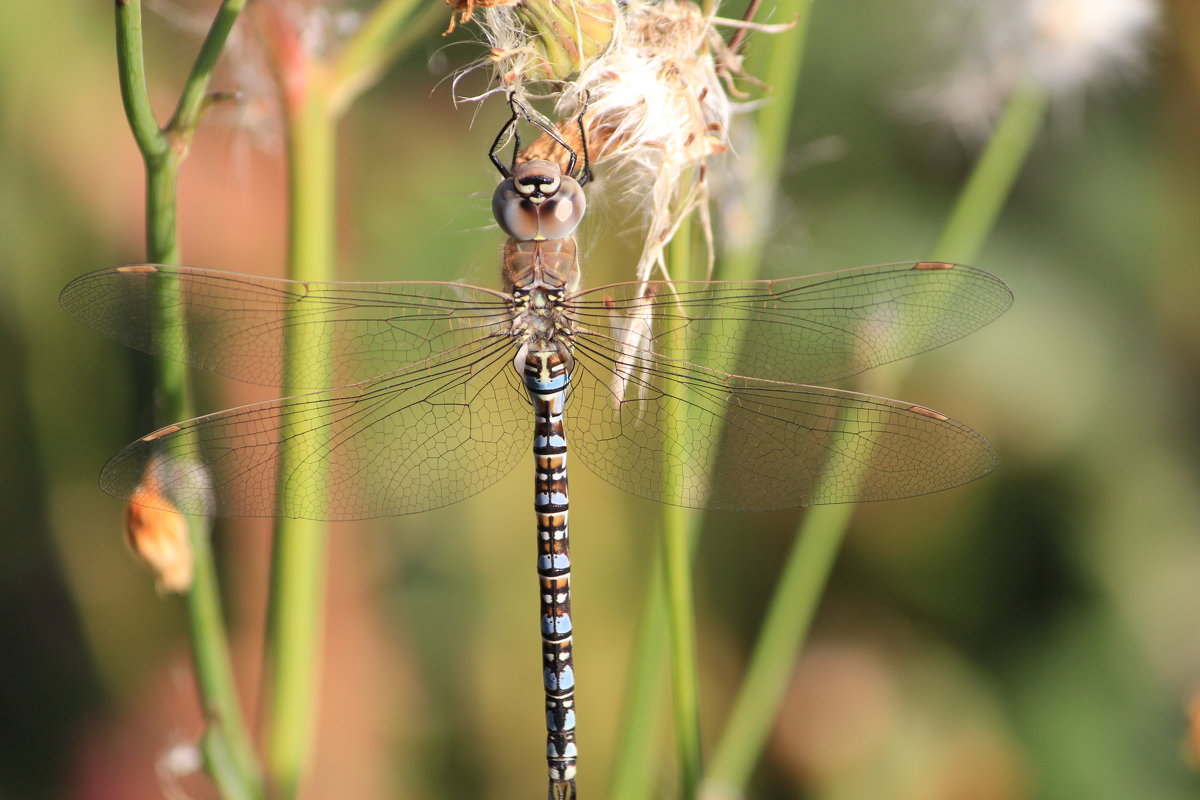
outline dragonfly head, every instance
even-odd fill
[[[572,177],[563,173],[558,165],[550,161],[534,160],[515,165],[511,175],[499,184],[493,196],[493,213],[500,227],[515,240],[527,241],[565,238],[573,233],[583,216],[586,206],[585,196],[579,183]]]

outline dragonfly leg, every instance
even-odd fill
[[[510,92],[508,98],[511,116],[498,133],[489,151],[489,158],[505,179],[512,178],[512,169],[515,165],[517,155],[520,151],[519,136],[516,126],[518,119],[518,105],[515,99],[515,92]],[[502,141],[511,129],[514,133],[514,146],[513,157],[511,166],[506,166],[497,154],[502,146]]]
[[[587,143],[587,137],[584,122],[584,116],[590,103],[590,91],[586,91],[584,99],[584,104],[576,120],[579,130],[583,161],[583,168],[578,179],[579,186],[585,186],[593,177]],[[567,173],[573,176],[575,159],[573,152]]]
[[[579,159],[579,153],[567,143],[554,128],[546,125],[533,117],[526,108],[515,99],[515,93],[509,93],[509,103],[513,110],[513,117],[502,131],[501,136],[515,122],[518,108],[529,123],[547,135],[567,152],[569,157],[565,174],[575,178],[575,168]],[[584,105],[576,120],[579,128],[584,166],[578,181],[581,187],[593,178],[589,161],[585,129],[583,119],[590,101],[590,92],[585,95]],[[500,168],[500,164],[494,153],[497,148],[500,136],[493,146],[492,160]],[[514,167],[519,147],[519,139],[514,153]],[[501,173],[509,177],[502,167]]]

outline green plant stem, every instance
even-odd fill
[[[647,800],[652,794],[651,788],[657,776],[655,770],[659,762],[657,739],[661,733],[661,700],[666,691],[662,642],[666,629],[666,614],[664,588],[665,570],[657,567],[664,562],[659,555],[647,579],[646,593],[633,648],[634,659],[629,678],[629,689],[626,693],[609,797],[613,800]]]
[[[690,510],[672,506],[664,506],[662,515],[663,537],[662,549],[667,628],[676,742],[679,761],[679,797],[690,800],[696,796],[702,768],[699,708],[699,677],[692,579],[692,545],[698,534],[699,515]],[[693,226],[686,220],[679,228],[669,246],[669,260],[672,274],[679,280],[687,280],[691,274]],[[685,457],[681,454],[670,463],[683,463]],[[672,438],[674,442],[682,442],[687,437],[680,435]],[[676,420],[675,425],[686,425],[686,420]],[[667,447],[683,445],[667,443]]]
[[[959,196],[949,218],[930,255],[935,260],[970,262],[975,260],[995,223],[1027,158],[1045,115],[1048,98],[1044,90],[1033,86],[1024,86],[1011,96],[987,144]]]
[[[695,797],[701,773],[701,757],[699,703],[699,680],[692,580],[691,542],[694,538],[693,519],[696,515],[692,510],[669,506],[663,516],[663,560],[666,613],[671,670],[676,742],[679,760],[680,797],[689,800]]]
[[[759,34],[753,41],[755,48],[747,58],[747,70],[770,86],[770,93],[755,115],[755,132],[754,163],[747,166],[747,173],[755,177],[745,182],[745,195],[742,199],[746,207],[743,218],[749,221],[750,229],[740,232],[725,250],[721,259],[720,276],[722,280],[751,280],[758,277],[766,235],[772,222],[772,214],[790,133],[806,42],[811,3],[806,0],[781,0],[776,9],[776,20],[795,20],[793,31],[774,35]]]
[[[268,38],[282,92],[286,119],[288,174],[288,277],[295,281],[322,282],[335,280],[336,222],[336,132],[339,117],[366,86],[425,29],[409,23],[415,0],[382,0],[333,62],[321,62],[307,54],[287,19],[267,17]],[[298,796],[315,741],[317,684],[323,613],[327,525],[319,521],[281,518],[276,522],[267,618],[267,666],[265,675],[266,759],[270,784],[276,796],[285,800]],[[331,344],[315,333],[308,337],[292,326],[285,339],[285,396],[295,395],[299,388],[295,375],[302,369],[312,384],[311,360]],[[285,427],[279,460],[279,507],[287,508],[288,480],[304,470],[304,485],[325,485],[324,467],[295,457],[285,444],[289,433]],[[321,422],[307,414],[301,423],[307,427]]]
[[[778,19],[795,21],[794,31],[779,36],[761,35],[755,39],[758,49],[751,54],[747,65],[748,73],[762,77],[773,91],[756,116],[758,162],[752,171],[758,178],[750,184],[753,193],[746,198],[747,213],[744,217],[756,223],[754,229],[745,231],[738,244],[726,250],[721,261],[720,277],[727,280],[747,280],[756,277],[761,259],[762,247],[788,137],[807,32],[810,4],[802,0],[785,0],[777,7]],[[622,800],[640,800],[654,796],[653,748],[649,744],[656,733],[657,709],[650,703],[628,701],[614,770],[613,797]],[[662,683],[662,655],[657,645],[672,626],[661,608],[663,590],[653,584],[647,593],[638,633],[635,665],[631,675],[630,698],[655,698]],[[680,742],[681,768],[686,770],[686,763],[700,764],[698,694],[695,703],[676,696],[676,728],[694,731],[689,737],[695,741]],[[671,264],[685,263],[674,248],[687,243],[688,227],[683,225],[672,241]],[[682,641],[673,645],[672,670],[681,673],[685,669],[680,659],[686,657],[686,644]],[[685,512],[668,508],[663,517],[667,530],[679,524],[674,519]],[[685,689],[689,682],[686,674],[676,675],[676,694]],[[691,550],[699,533],[694,519],[688,523]],[[678,557],[664,554],[664,564],[678,570]],[[692,628],[690,599],[687,625]],[[693,712],[694,723],[686,721]]]
[[[167,134],[177,132],[189,139],[195,130],[204,111],[207,86],[213,70],[223,50],[229,34],[247,0],[224,0],[218,10],[194,63],[171,120],[166,127]]]
[[[852,513],[853,505],[839,505],[810,510],[806,516],[780,578],[740,691],[725,727],[705,780],[705,791],[715,797],[736,797],[741,795],[752,774],[772,728],[798,652],[808,633]]]
[[[180,264],[176,217],[178,174],[187,148],[173,145],[173,140],[187,142],[197,125],[209,75],[244,0],[223,3],[181,94],[180,108],[187,113],[178,113],[167,130],[160,129],[150,104],[144,65],[140,0],[120,0],[116,5],[117,55],[122,98],[128,121],[146,167],[146,249],[149,262]],[[186,517],[193,562],[193,582],[185,597],[192,644],[192,655],[199,697],[208,723],[201,744],[207,770],[226,800],[253,800],[262,796],[261,781],[252,743],[239,706],[206,519]],[[184,364],[187,352],[177,352],[157,361],[157,394],[160,418],[174,420],[193,417],[189,376]],[[177,314],[178,305],[168,291],[160,298],[159,315]],[[178,320],[163,320],[164,325],[178,327]]]
[[[116,34],[119,80],[124,108],[133,136],[145,160],[156,159],[164,155],[168,148],[166,136],[160,128],[151,107],[144,65],[142,20],[140,0],[118,0],[116,7]]]
[[[327,525],[318,521],[280,518],[276,523],[268,613],[267,764],[271,785],[277,796],[286,800],[298,794],[314,743],[318,669],[322,621]],[[331,107],[327,81],[319,64],[291,65],[308,73],[293,83],[304,88],[290,95],[286,111],[289,183],[289,237],[288,278],[299,281],[329,281],[334,279],[336,115]],[[285,343],[285,395],[295,394],[295,375],[306,352],[310,356],[328,343],[301,338],[292,327]],[[286,477],[300,467],[284,444],[280,454],[280,493],[287,493]],[[308,485],[322,485],[318,475]],[[305,418],[305,424],[317,424],[317,419]],[[281,494],[281,508],[287,499]]]
[[[447,9],[443,5],[431,3],[418,5],[417,0],[381,0],[372,9],[361,26],[346,44],[331,69],[332,107],[338,112],[344,110],[368,86],[373,83],[396,56],[432,30],[435,25],[447,18]],[[412,18],[415,10],[420,14],[417,18]]]
[[[747,675],[705,781],[714,797],[737,796],[743,792],[765,743],[790,678],[792,664],[806,637],[853,514],[853,505],[817,507],[808,511],[797,535],[747,671]],[[1046,95],[1038,89],[1024,88],[1013,94],[984,151],[963,188],[934,249],[934,259],[972,261],[990,233],[1032,146],[1046,109]],[[894,382],[898,384],[904,373],[895,373]]]

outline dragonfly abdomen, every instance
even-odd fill
[[[523,378],[534,407],[535,511],[537,520],[541,626],[547,730],[547,760],[552,789],[556,783],[571,789],[565,796],[573,796],[576,765],[574,677],[572,627],[570,599],[570,567],[568,517],[567,449],[563,423],[563,406],[570,375],[570,358],[563,348],[547,343],[526,352],[523,368]]]

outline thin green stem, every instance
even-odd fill
[[[799,648],[805,640],[837,556],[846,528],[852,515],[852,504],[814,508],[807,515],[795,539],[765,619],[741,689],[725,727],[705,780],[705,791],[715,797],[739,797],[752,774],[771,730]]]
[[[160,158],[169,149],[167,139],[161,130],[151,108],[144,64],[142,21],[140,0],[118,0],[116,7],[116,30],[119,79],[123,103],[128,121],[135,140],[148,166],[151,159]]]
[[[186,520],[193,561],[193,581],[186,598],[197,687],[208,724],[201,744],[207,769],[223,797],[229,800],[254,800],[263,796],[253,745],[240,710],[229,651],[207,521],[190,516]],[[140,1],[120,0],[116,6],[118,66],[123,103],[129,123],[146,167],[146,251],[151,263],[180,264],[177,230],[177,191],[179,170],[184,153],[159,126],[150,104],[144,66]],[[175,420],[193,417],[189,375],[184,365],[187,353],[182,349],[157,362],[157,394],[160,418]],[[203,96],[211,68],[223,46],[228,32],[241,6],[241,1],[223,6],[183,91],[183,98]],[[172,289],[165,289],[156,312],[164,317],[177,314],[179,305]],[[178,328],[181,322],[174,318],[159,320],[167,328]],[[186,137],[193,131],[198,116],[187,118]],[[199,69],[201,59],[209,66]]]
[[[656,567],[648,577],[645,598],[633,646],[634,662],[630,672],[629,689],[626,693],[609,797],[613,800],[648,800],[653,794],[652,787],[657,776],[655,767],[660,763],[656,741],[661,734],[661,700],[665,692],[664,652],[662,644],[666,629],[666,614],[664,588],[665,570]]]
[[[395,57],[433,29],[434,25],[446,19],[446,7],[431,3],[419,5],[417,0],[381,0],[373,8],[361,26],[341,51],[335,63],[331,65],[331,79],[332,105],[340,111],[348,107],[365,88],[374,82]],[[419,16],[412,18],[416,9],[420,9]]]
[[[1012,95],[986,147],[971,173],[942,232],[932,250],[931,259],[968,262],[975,259],[997,219],[1026,160],[1044,118],[1048,99],[1045,90],[1026,85]]]
[[[747,59],[747,72],[759,76],[770,88],[770,94],[755,115],[754,163],[747,165],[747,173],[755,177],[747,182],[743,201],[747,209],[742,218],[750,221],[751,229],[735,233],[721,260],[720,277],[725,280],[753,280],[760,271],[763,247],[772,219],[772,211],[780,179],[795,105],[806,41],[811,4],[808,0],[783,0],[777,7],[777,19],[796,21],[792,31],[775,35],[760,34],[754,41],[756,48]]]
[[[791,666],[808,633],[846,531],[853,516],[853,505],[812,508],[806,515],[778,585],[743,685],[705,781],[715,798],[742,794],[764,745],[790,678]],[[963,188],[934,250],[934,258],[973,260],[990,233],[1033,144],[1046,108],[1046,96],[1038,89],[1024,89],[1011,96],[999,124]],[[896,372],[893,380],[898,384],[904,373]]]
[[[253,745],[237,702],[237,690],[226,644],[228,640],[222,610],[218,584],[208,528],[203,520],[188,518],[188,530],[193,556],[193,583],[187,595],[187,611],[193,644],[192,661],[207,723],[201,745],[207,770],[224,800],[260,800],[263,796],[260,772]]]
[[[755,163],[748,168],[756,178],[746,182],[746,192],[742,200],[747,205],[742,218],[750,221],[751,227],[732,236],[725,249],[720,269],[720,277],[727,280],[751,280],[759,275],[766,236],[772,222],[772,210],[780,179],[790,131],[806,42],[811,4],[803,0],[785,0],[776,9],[780,20],[794,20],[795,26],[792,32],[773,36],[761,35],[755,41],[757,48],[750,55],[747,62],[748,72],[760,76],[772,91],[755,118]],[[743,734],[734,732],[734,725],[740,730],[746,729],[743,720],[752,712],[748,710],[735,712],[720,741],[706,777],[705,794],[711,784],[722,781],[735,762],[747,759],[737,752],[737,746],[743,744],[751,750],[750,763],[755,761],[762,745],[761,741],[740,741]],[[776,629],[784,624],[782,620],[775,623]],[[756,676],[748,675],[747,682],[754,680]]]
[[[327,533],[327,525],[317,521],[280,518],[276,524],[268,614],[267,763],[272,789],[284,800],[297,797],[314,743]],[[329,281],[334,279],[336,115],[331,107],[327,83],[318,63],[292,64],[293,69],[306,69],[308,74],[292,82],[304,91],[291,95],[287,113],[289,189],[289,239],[288,278],[300,281]],[[291,328],[285,346],[285,395],[295,394],[296,372],[328,343]],[[280,508],[288,507],[289,481],[308,468],[285,446],[281,449],[279,472]],[[319,464],[304,473],[306,486],[324,486]],[[320,421],[306,417],[303,424],[317,425]]]
[[[209,773],[225,799],[261,797],[261,781],[254,748],[239,705],[222,609],[207,519],[186,517],[193,567],[193,581],[185,597],[192,649],[192,660],[200,699],[208,724],[202,744]],[[155,263],[178,264],[180,260],[176,224],[176,205],[179,159],[172,154],[147,162],[147,258]],[[181,351],[157,362],[156,377],[159,418],[166,420],[180,420],[194,417],[190,373],[184,363],[187,354]],[[163,289],[158,314],[166,316],[177,315],[179,307],[173,288]],[[159,323],[167,329],[179,327],[178,319],[164,319]]]
[[[177,235],[177,193],[180,159],[169,151],[165,155],[144,156],[146,175],[145,239],[147,258],[154,263],[177,264],[181,261]],[[180,395],[182,399],[175,402],[187,403],[187,407],[170,407],[162,409],[165,413],[191,413],[190,394],[186,372],[177,360],[175,365],[183,375],[178,384],[171,385],[172,393]]]
[[[224,0],[220,6],[198,54],[180,97],[174,115],[166,127],[168,134],[178,132],[189,138],[195,129],[204,110],[207,87],[213,70],[223,50],[231,30],[242,10],[246,0]]]
[[[692,542],[696,539],[699,515],[680,507],[666,506],[663,510],[663,564],[667,630],[680,784],[679,797],[690,800],[696,796],[702,768],[699,705],[699,677],[692,580]],[[691,274],[692,248],[692,225],[686,220],[679,228],[669,246],[669,261],[672,275],[679,280],[687,280]],[[680,448],[687,437],[681,434],[674,436],[666,446]],[[668,469],[685,460],[681,454],[669,462]],[[675,420],[677,426],[687,425],[686,420]]]
[[[795,31],[781,36],[760,35],[756,40],[762,46],[750,56],[747,66],[749,73],[759,75],[773,88],[770,98],[758,112],[756,119],[758,163],[754,166],[755,181],[749,183],[755,193],[747,197],[748,212],[744,217],[758,222],[753,230],[745,231],[738,244],[726,250],[721,265],[721,278],[729,280],[752,279],[758,273],[764,237],[789,132],[806,36],[810,4],[804,0],[785,0],[778,7],[779,18],[795,20]],[[641,800],[655,795],[652,786],[655,777],[646,754],[653,752],[641,745],[654,737],[655,712],[652,705],[628,703],[614,777],[614,796],[623,800]],[[672,628],[684,637],[693,626],[691,601],[687,602],[687,623],[680,629],[659,610],[661,589],[652,588],[647,594],[638,637],[637,661],[631,676],[630,697],[655,696],[662,679],[662,654],[654,645]],[[673,644],[672,664],[676,679],[676,727],[690,731],[680,743],[681,767],[686,773],[688,763],[700,764],[698,709],[698,688],[693,702],[677,695],[694,684],[681,660],[688,658],[688,645],[682,640]],[[671,257],[674,273],[686,259],[675,248],[689,245],[686,225],[673,238]],[[668,531],[680,523],[675,521],[682,512],[672,508],[663,513],[664,525]],[[699,533],[693,521],[688,524],[691,548]],[[664,552],[664,564],[671,570],[679,569],[677,564]],[[690,658],[695,659],[694,634]]]
[[[689,800],[696,796],[702,766],[701,753],[699,703],[699,680],[692,580],[691,541],[694,537],[693,522],[694,512],[670,505],[664,513],[664,544],[663,551],[664,579],[676,741],[679,760],[680,797]]]

